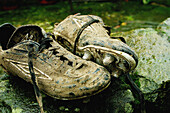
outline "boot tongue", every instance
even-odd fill
[[[38,26],[34,25],[25,25],[23,26],[22,26],[16,29],[15,31],[11,36],[6,46],[7,50],[8,49],[12,47],[16,44],[22,41],[23,40],[29,40],[30,36],[32,38],[30,39],[39,43],[44,37],[45,35],[45,31]],[[28,35],[28,39],[25,38],[27,38],[26,35]]]

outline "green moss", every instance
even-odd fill
[[[137,86],[140,87],[141,85],[139,79],[139,75],[137,71],[136,71],[132,73],[131,72],[130,76]]]
[[[79,13],[86,14],[92,14],[97,15],[102,17],[105,23],[113,28],[118,25],[119,25],[123,22],[125,22],[128,24],[125,26],[120,26],[120,28],[114,29],[111,30],[114,31],[125,31],[136,28],[145,27],[154,27],[159,23],[168,17],[169,11],[170,13],[170,8],[150,5],[142,5],[141,2],[132,1],[126,2],[83,2],[79,3],[75,2],[73,4],[74,9],[73,12],[70,12],[70,8],[68,2],[64,1],[66,2],[57,2],[56,4],[52,5],[48,5],[30,4],[30,6],[26,5],[20,6],[18,9],[9,11],[0,11],[0,24],[2,24],[8,22],[14,24],[15,26],[19,26],[25,24],[34,24],[39,25],[48,31],[52,31],[53,25],[55,22],[59,22],[63,20],[66,17],[71,14]]]

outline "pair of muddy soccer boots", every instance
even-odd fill
[[[60,23],[55,25],[53,34],[47,33],[41,28],[35,25],[26,25],[16,28],[12,25],[7,23],[0,26],[0,42],[1,46],[0,51],[0,63],[2,67],[7,73],[18,76],[27,81],[33,84],[37,100],[42,109],[41,95],[40,97],[40,90],[52,97],[57,99],[68,100],[84,98],[98,93],[100,92],[109,86],[112,76],[117,77],[124,73],[127,73],[131,71],[137,66],[138,60],[135,52],[130,49],[125,43],[118,39],[109,37],[109,30],[104,24],[101,18],[97,16],[91,15],[70,15]]]

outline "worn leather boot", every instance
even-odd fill
[[[103,67],[93,62],[84,60],[68,51],[59,44],[54,40],[53,41],[52,35],[45,33],[45,31],[39,27],[35,25],[27,25],[16,28],[10,24],[4,24],[0,26],[0,42],[1,46],[0,53],[0,64],[4,69],[8,73],[11,75],[15,75],[20,77],[26,81],[32,83],[34,86],[35,93],[37,98],[39,98],[40,92],[39,94],[39,89],[51,97],[64,100],[68,100],[84,98],[96,94],[100,92],[109,86],[111,77],[109,72]],[[36,100],[42,100],[38,99]]]
[[[138,59],[136,53],[126,44],[120,40],[116,38],[114,39],[109,36],[109,28],[104,25],[103,21],[100,17],[93,15],[83,15],[78,14],[74,15],[71,15],[58,24],[57,22],[54,27],[54,30],[55,40],[59,42],[62,46],[66,48],[75,54],[80,56],[84,59],[89,60],[91,60],[99,64],[104,66],[111,72],[113,76],[117,77],[123,73],[127,73],[131,71],[136,67],[138,63]]]

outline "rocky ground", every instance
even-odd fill
[[[169,59],[170,52],[169,47],[169,42],[168,40],[170,36],[169,34],[170,18],[169,18],[163,22],[155,29],[150,28],[142,29],[136,29],[131,31],[125,32],[119,32],[110,34],[113,36],[123,36],[129,45],[135,50],[139,58],[139,64],[138,66],[131,75],[133,79],[140,89],[144,94],[146,109],[147,113],[156,113],[160,112],[165,113],[169,111],[170,102],[170,95],[169,97],[170,89],[170,72],[169,68],[170,64]],[[140,105],[140,100],[139,96],[130,86],[125,76],[123,76],[117,79],[115,78],[112,79],[112,83],[109,88],[97,95],[91,97],[89,102],[84,102],[88,100],[65,101],[57,100],[43,94],[43,98],[44,108],[46,112],[51,113],[67,113],[65,112],[74,113],[107,113],[137,113],[141,110]],[[1,71],[0,80],[0,112],[5,113],[27,113],[31,112],[38,113],[39,111],[38,105],[35,98],[33,89],[32,85],[15,76],[10,76]]]

